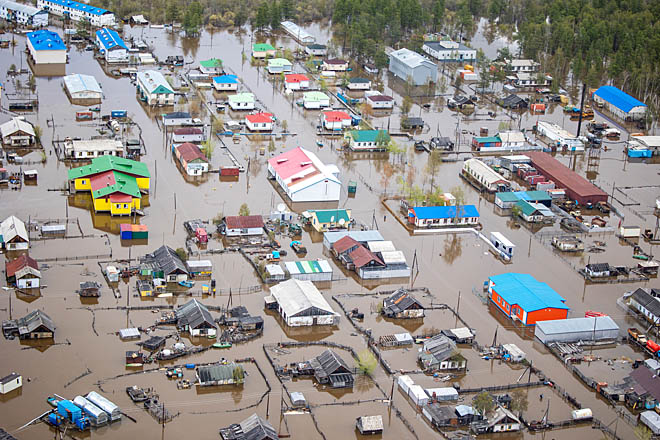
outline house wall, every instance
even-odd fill
[[[376,279],[399,278],[403,278],[410,277],[411,272],[410,268],[402,269],[394,269],[384,268],[380,270],[365,270],[364,268],[360,268],[357,272],[361,279]]]
[[[238,84],[234,83],[218,83],[214,82],[214,86],[216,90],[220,91],[224,91],[237,90],[238,88]]]
[[[231,229],[227,228],[226,231],[225,235],[228,236],[239,236],[258,235],[262,235],[263,233],[263,228],[257,228],[235,229]]]
[[[538,321],[552,320],[565,319],[567,318],[568,310],[564,309],[548,308],[534,311],[527,314],[527,320],[526,325],[535,325]]]
[[[272,122],[266,123],[253,123],[246,119],[246,124],[247,128],[251,131],[270,131],[274,128]]]
[[[276,54],[276,50],[270,50],[266,51],[253,51],[251,55],[255,58],[259,58],[274,57]]]
[[[329,105],[329,99],[326,99],[322,100],[314,100],[312,101],[308,100],[304,100],[303,105],[304,103],[304,108],[309,109],[318,109],[324,107],[328,107]]]
[[[38,332],[36,331],[22,336],[20,339],[46,339],[53,338],[53,332],[46,331],[44,332]]]
[[[510,424],[497,424],[493,426],[493,432],[502,432],[519,431],[520,429],[520,424],[518,423],[512,423]]]
[[[66,50],[35,50],[30,41],[28,39],[28,47],[35,64],[65,64],[67,59],[66,54]]]
[[[136,182],[137,184],[139,189],[144,190],[149,190],[150,186],[150,178],[148,177],[138,177],[136,178]]]
[[[645,316],[647,320],[656,324],[660,322],[660,317],[655,316],[655,315],[643,306],[633,299],[631,299],[631,304],[634,308]]]
[[[174,134],[172,139],[174,143],[197,142],[201,142],[205,140],[205,137],[203,133],[198,133],[200,134],[182,134],[178,135]]]
[[[9,382],[4,384],[0,384],[0,394],[5,394],[10,392],[21,387],[22,385],[22,376],[18,376],[18,377]]]
[[[107,62],[124,62],[128,60],[128,54],[127,50],[122,47],[118,47],[118,48],[105,51],[105,58]]]
[[[40,286],[40,279],[35,277],[25,277],[18,280],[17,281],[17,286],[20,288],[39,288]]]
[[[409,319],[420,318],[424,317],[424,309],[409,309],[401,312],[396,315],[397,318],[407,318]]]
[[[254,102],[237,102],[229,101],[229,105],[232,110],[253,110],[255,105]]]
[[[292,193],[286,185],[281,185],[289,197],[294,202],[307,202],[330,201],[336,201],[340,200],[341,184],[327,179]]]
[[[74,189],[77,191],[85,191],[83,190],[91,191],[91,182],[89,178],[87,177],[83,177],[81,178],[76,178],[74,181]]]
[[[368,90],[372,87],[370,83],[349,83],[346,87],[350,90]]]
[[[325,61],[322,65],[322,70],[331,71],[344,71],[348,68],[348,64],[326,64]]]
[[[94,199],[94,208],[96,212],[101,212],[110,211],[111,215],[130,215],[133,208],[138,210],[140,209],[141,199],[137,198],[133,198],[130,203],[111,203],[109,197],[100,198]]]
[[[34,137],[30,135],[24,134],[17,134],[13,135],[7,136],[2,139],[3,144],[13,146],[28,146],[34,143]]]
[[[368,103],[370,104],[373,109],[380,109],[384,108],[389,109],[393,108],[394,104],[394,101],[375,101],[367,99]]]
[[[210,336],[212,337],[216,335],[218,329],[212,328],[190,329],[189,327],[189,334],[194,337],[205,336]]]
[[[83,19],[88,19],[92,25],[96,26],[96,27],[111,26],[115,24],[115,17],[113,13],[108,13],[101,15],[95,15],[88,12],[78,10],[57,4],[47,0],[37,0],[37,8],[44,9],[58,16],[69,15],[70,19],[74,21],[79,21]]]

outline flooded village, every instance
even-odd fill
[[[577,438],[650,439],[660,435],[660,287],[656,254],[660,239],[660,136],[648,105],[608,83],[592,88],[543,73],[539,61],[520,57],[517,41],[494,35],[486,19],[478,21],[469,39],[439,34],[426,34],[420,50],[387,46],[384,66],[360,61],[344,51],[330,23],[283,21],[279,30],[264,32],[245,26],[220,30],[208,28],[189,38],[179,25],[150,24],[143,15],[122,19],[109,10],[67,0],[38,0],[35,7],[8,1],[0,4],[8,24],[0,35],[0,241],[3,257],[0,297],[0,439],[76,438],[363,439]]]

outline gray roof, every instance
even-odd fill
[[[63,81],[69,93],[87,92],[91,92],[102,93],[101,87],[94,76],[81,74],[72,74],[64,77]]]
[[[428,41],[423,44],[427,46],[433,50],[440,52],[441,51],[445,51],[449,52],[461,50],[475,50],[461,43],[458,43],[459,48],[448,48],[441,45],[439,41]]]
[[[619,330],[618,326],[612,318],[608,316],[601,316],[597,317],[591,317],[564,319],[557,320],[541,321],[536,323],[536,327],[546,335],[551,335],[573,333],[589,332],[594,331]]]
[[[33,7],[35,6],[22,4],[7,0],[2,0],[0,3],[0,7],[7,9],[12,11],[21,12],[27,15],[33,16],[37,14],[42,12],[47,14],[47,11],[40,9]]]
[[[140,333],[138,329],[136,328],[127,328],[123,329],[119,329],[119,335],[121,339],[125,339],[140,338]]]
[[[176,315],[178,325],[188,325],[193,329],[201,327],[214,328],[216,327],[215,323],[207,307],[199,302],[195,299],[191,299],[191,300],[177,309],[175,313]]]
[[[287,317],[315,315],[337,315],[318,289],[314,285],[311,281],[303,281],[295,279],[291,279],[280,283],[270,288],[271,295],[276,299],[281,309],[285,312]]]
[[[381,415],[377,415],[373,416],[362,416],[357,419],[358,424],[361,426],[363,431],[372,431],[383,430],[383,421]]]
[[[491,427],[499,423],[504,419],[507,418],[511,419],[515,423],[520,423],[520,420],[512,412],[501,406],[498,406],[493,413],[488,419],[488,425]]]
[[[392,52],[389,55],[390,58],[395,58],[409,67],[414,68],[419,66],[423,64],[430,66],[436,67],[435,63],[421,55],[406,48],[402,48]]]
[[[437,403],[426,405],[425,410],[431,415],[433,422],[440,424],[448,423],[451,420],[456,418],[456,414],[449,406],[445,405],[441,405]]]
[[[466,405],[457,405],[455,408],[456,413],[459,417],[463,417],[469,415],[474,415],[475,413],[473,407]]]
[[[412,308],[417,309],[423,309],[422,304],[407,291],[401,288],[389,297],[383,300],[383,310],[385,314],[396,314]]]
[[[17,320],[17,324],[19,331],[19,335],[28,334],[32,332],[38,328],[43,325],[49,330],[54,333],[55,329],[55,325],[49,316],[40,310],[36,310],[31,312],[27,315]]]
[[[233,378],[233,373],[235,368],[240,366],[234,363],[223,365],[218,365],[202,366],[197,369],[197,372],[201,383],[223,381],[225,381]]]
[[[336,373],[338,370],[343,369],[350,372],[350,370],[348,366],[343,359],[336,354],[333,350],[327,349],[318,356],[316,358],[324,372],[328,375]]]
[[[440,334],[428,340],[423,344],[423,348],[424,352],[430,353],[438,362],[442,362],[451,356],[456,349],[456,344],[444,335]]]
[[[324,233],[324,239],[328,241],[331,245],[337,241],[347,235],[359,242],[380,241],[384,240],[379,231],[375,230],[370,230],[368,231],[336,231],[328,232]]]
[[[188,274],[188,271],[184,263],[174,250],[167,246],[161,246],[152,254],[147,257],[147,260],[153,260],[164,273],[166,275],[178,272]]]
[[[0,378],[0,384],[6,384],[22,376],[14,372],[12,372],[12,373],[2,378]]]
[[[244,436],[245,440],[254,440],[275,439],[279,438],[276,431],[270,423],[256,414],[255,413],[240,423]]]
[[[656,297],[651,294],[656,290],[652,289],[650,294],[648,289],[638,288],[633,292],[632,297],[635,301],[645,308],[651,313],[657,317],[660,317],[660,300]]]

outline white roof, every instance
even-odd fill
[[[189,268],[201,268],[212,267],[212,262],[209,260],[189,260],[185,263],[188,267]]]
[[[508,61],[508,63],[512,66],[521,66],[519,67],[526,66],[534,66],[539,65],[539,63],[533,60],[529,59],[513,59]]]
[[[74,151],[85,151],[89,152],[104,151],[123,151],[124,147],[120,140],[110,139],[94,139],[92,140],[73,140],[65,144],[65,149],[70,149]]]
[[[526,356],[525,352],[524,352],[514,344],[503,344],[502,347],[509,354],[514,357],[522,357],[524,358]]]
[[[311,281],[302,281],[295,279],[291,279],[280,283],[270,288],[271,295],[276,299],[283,312],[290,317],[313,307],[327,312],[331,314],[338,315],[331,307],[319,291]]]
[[[509,181],[505,178],[479,159],[472,158],[464,161],[464,169],[469,168],[473,170],[485,180],[489,184],[495,183],[501,181]]]
[[[63,80],[65,86],[70,94],[81,92],[91,92],[102,93],[101,87],[97,81],[94,76],[82,74],[72,74],[64,77]]]
[[[381,252],[382,260],[386,265],[395,264],[405,264],[406,260],[405,256],[402,251],[387,251]]]
[[[391,241],[369,241],[366,246],[373,252],[381,252],[396,251],[396,249]]]
[[[398,334],[394,334],[394,338],[399,342],[412,342],[413,340],[412,335],[411,337],[410,333],[400,333]]]
[[[469,328],[465,327],[461,327],[461,328],[450,329],[450,331],[456,338],[461,339],[468,339],[473,337],[474,335]]]
[[[284,275],[284,271],[280,265],[278,264],[269,264],[265,266],[265,269],[268,274],[272,276],[282,276]]]
[[[334,244],[337,241],[346,236],[349,236],[355,240],[359,242],[367,242],[383,240],[382,236],[378,230],[369,230],[365,231],[332,231],[324,233],[324,240],[327,240],[330,245]]]
[[[404,383],[408,385],[410,385],[414,384],[414,381],[410,376],[406,375],[402,375],[397,378],[398,383]]]
[[[516,246],[501,233],[499,232],[492,232],[490,237],[495,239],[507,247],[514,247]]]
[[[525,142],[525,137],[523,133],[519,131],[506,131],[498,133],[498,134],[502,142],[505,143],[505,142],[512,143]]]
[[[166,79],[161,72],[153,70],[148,70],[146,71],[141,71],[137,73],[137,80],[151,93],[161,86],[166,89],[171,93],[173,93],[172,87]],[[142,55],[140,53],[140,58]]]
[[[648,147],[652,147],[659,148],[660,146],[660,136],[630,136],[634,139],[637,140],[643,144]]]
[[[409,386],[409,396],[411,393],[415,397],[417,401],[422,400],[428,400],[428,397],[422,386],[415,384],[413,384]]]
[[[29,134],[33,136],[35,135],[33,127],[30,123],[26,121],[21,117],[15,117],[10,120],[0,125],[0,132],[3,137],[9,136],[18,131],[22,131]]]
[[[607,316],[594,317],[572,318],[560,320],[550,320],[537,322],[536,328],[542,331],[545,335],[577,333],[598,331],[619,330],[619,327],[611,317]]]
[[[12,240],[16,237],[20,237],[29,242],[29,237],[25,225],[21,220],[16,217],[12,215],[3,221],[0,225],[0,232],[2,233],[3,241],[6,243]]]
[[[502,156],[501,159],[504,159],[509,161],[513,163],[527,163],[531,161],[532,160],[528,157],[530,156],[522,155],[509,155],[505,156]],[[523,137],[524,139],[524,134]]]
[[[0,7],[12,11],[21,12],[29,16],[33,16],[41,12],[46,13],[47,15],[47,11],[40,9],[33,7],[35,6],[22,4],[7,0],[2,0],[0,3]]]
[[[128,328],[124,329],[119,329],[119,334],[120,338],[124,339],[133,338],[138,338],[140,337],[140,333],[138,329],[136,328]]]
[[[557,124],[550,122],[542,121],[538,121],[537,125],[544,128],[548,132],[552,132],[561,137],[565,139],[577,139],[575,135],[567,131]]]
[[[433,397],[434,392],[436,396],[453,396],[458,397],[458,392],[455,388],[451,387],[442,387],[440,388],[433,388],[425,389],[425,391],[428,395],[429,397]]]
[[[320,273],[332,273],[332,268],[327,260],[318,260],[315,261],[320,269],[320,272],[317,272],[315,267],[312,266],[309,261],[291,262],[286,262],[284,263],[287,270],[291,275],[303,274]]]
[[[315,37],[300,27],[296,24],[290,21],[282,21],[281,26],[288,32],[292,35],[296,36],[300,41],[311,42],[316,41]]]
[[[414,68],[419,66],[423,64],[431,67],[436,68],[436,64],[421,55],[406,48],[404,48],[394,51],[389,54],[390,58],[395,58],[409,67]]]

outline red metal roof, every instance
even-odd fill
[[[346,113],[347,112],[339,111],[325,111],[327,112],[323,112],[324,119],[329,122],[338,122],[344,120],[351,119],[351,116]]]
[[[264,225],[262,217],[258,215],[251,215],[249,216],[229,216],[225,217],[225,224],[228,229],[238,229],[259,228],[263,228]]]
[[[206,157],[197,145],[190,143],[185,143],[176,147],[179,155],[185,162],[189,163],[194,160],[199,159],[208,162]]]
[[[285,82],[290,83],[296,83],[304,81],[309,81],[309,79],[306,75],[302,74],[289,74],[285,76]]]
[[[132,200],[132,196],[130,195],[118,193],[114,193],[109,196],[109,198],[111,203],[130,203]]]
[[[543,152],[527,152],[524,154],[531,158],[533,166],[539,170],[542,174],[551,179],[560,187],[565,188],[567,197],[571,199],[576,200],[580,203],[584,203],[588,201],[595,203],[601,201],[607,202],[608,197],[607,193],[600,189],[578,174],[548,154]]]
[[[287,179],[292,176],[299,173],[303,170],[311,169],[315,169],[310,158],[306,154],[301,147],[297,147],[268,160],[273,169],[279,175],[282,180]]]
[[[354,264],[355,268],[360,268],[367,265],[373,261],[375,261],[378,265],[385,266],[384,262],[372,252],[364,246],[360,245],[353,251],[349,255]]]
[[[254,114],[246,115],[246,118],[249,122],[254,123],[271,123],[273,120],[273,115],[270,113],[258,113]]]
[[[184,127],[174,130],[174,134],[177,135],[184,135],[197,134],[201,134],[204,132],[200,129],[195,127]]]
[[[336,252],[340,254],[351,248],[355,246],[359,246],[358,242],[350,236],[346,235],[340,239],[335,242],[332,247]]]
[[[13,277],[17,271],[22,269],[27,266],[31,267],[36,270],[38,270],[38,264],[35,260],[28,256],[24,254],[15,259],[11,261],[6,263],[6,277]]]
[[[389,96],[381,95],[371,95],[366,98],[373,101],[393,101],[394,98]]]
[[[114,171],[107,171],[90,177],[90,183],[92,191],[96,191],[102,188],[116,184],[115,178]]]

